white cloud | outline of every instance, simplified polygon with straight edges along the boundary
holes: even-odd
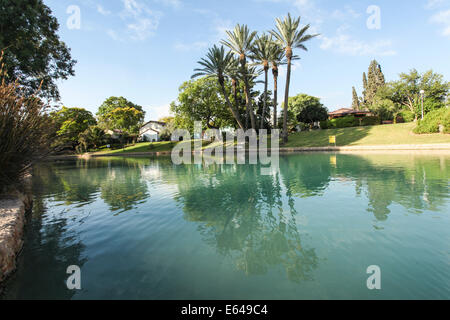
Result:
[[[447,11],[441,11],[431,17],[431,22],[434,23],[442,25],[443,28],[441,32],[443,36],[450,36],[450,10],[445,10]]]
[[[169,6],[175,9],[179,9],[182,5],[182,4],[181,0],[153,0],[158,3],[162,3],[164,5]]]
[[[353,56],[389,56],[396,55],[396,51],[392,49],[392,41],[388,40],[379,40],[372,42],[368,42],[354,38],[344,31],[349,28],[345,27],[339,28],[336,35],[332,37],[322,36],[319,37],[322,41],[320,48],[324,50],[330,50],[342,54]]]
[[[111,38],[116,41],[123,41],[123,40],[114,30],[110,29],[108,30],[107,31],[107,35]]]
[[[105,16],[108,15],[112,14],[110,13],[112,12],[106,9],[102,6],[101,5],[97,5],[97,11],[101,14]]]
[[[145,4],[136,0],[122,0],[124,5],[124,9],[120,15],[121,19],[127,22],[127,30],[133,40],[141,41],[146,39],[154,34],[158,27],[162,14],[161,12],[155,11],[150,10]]]
[[[146,119],[156,121],[164,117],[169,116],[170,116],[170,104],[166,104],[161,106],[155,107],[145,108],[146,114]]]
[[[427,2],[425,6],[425,8],[429,10],[438,8],[446,4],[450,3],[450,1],[448,0],[427,0]]]
[[[216,33],[213,42],[216,42],[222,39],[226,39],[227,37],[226,31],[234,29],[234,25],[231,20],[216,19],[214,23],[214,29]]]
[[[331,17],[335,19],[347,21],[345,20],[353,20],[358,18],[361,17],[361,13],[356,12],[356,11],[349,6],[345,6],[345,8],[343,9],[337,9],[331,13]]]

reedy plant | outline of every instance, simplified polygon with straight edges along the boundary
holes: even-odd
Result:
[[[51,145],[56,136],[56,129],[47,112],[47,106],[35,95],[27,95],[19,84],[18,80],[6,82],[7,75],[5,66],[3,63],[4,52],[2,51],[0,58],[0,169],[0,193],[5,192],[10,188],[13,188],[28,171],[34,163],[47,155],[51,152]]]

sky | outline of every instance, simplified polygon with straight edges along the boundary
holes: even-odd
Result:
[[[275,18],[287,15],[301,16],[301,24],[311,24],[311,32],[321,35],[307,43],[308,51],[294,50],[302,59],[294,63],[290,91],[290,97],[303,92],[320,98],[323,104],[331,111],[344,107],[351,107],[353,85],[361,96],[362,88],[362,73],[367,70],[371,60],[375,59],[379,62],[388,81],[397,80],[398,74],[414,68],[422,72],[432,69],[450,80],[450,0],[229,0],[225,1],[207,0],[43,0],[60,22],[59,36],[71,49],[72,56],[77,62],[75,69],[76,75],[59,83],[62,104],[68,107],[81,107],[96,113],[103,101],[110,96],[122,96],[143,107],[146,112],[146,120],[156,120],[169,115],[169,104],[177,98],[180,85],[191,77],[199,59],[205,55],[209,47],[220,42],[225,36],[225,31],[232,29],[238,23],[248,25],[250,29],[261,33],[275,28]],[[279,102],[284,96],[285,77],[286,71],[282,69],[279,82]],[[269,89],[273,85],[270,76]]]

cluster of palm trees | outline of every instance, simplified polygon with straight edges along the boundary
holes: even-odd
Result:
[[[198,63],[202,66],[193,71],[197,72],[191,78],[202,76],[216,78],[220,86],[227,105],[238,125],[243,130],[248,129],[242,120],[239,111],[239,102],[237,98],[237,88],[240,81],[244,84],[245,104],[246,116],[249,117],[252,129],[264,129],[264,116],[261,116],[261,122],[258,126],[254,110],[251,93],[252,86],[260,73],[264,72],[264,97],[262,115],[266,114],[267,110],[268,80],[268,73],[271,66],[274,83],[274,95],[273,126],[277,128],[277,103],[278,87],[277,83],[280,65],[287,64],[287,73],[284,106],[283,131],[283,142],[288,142],[287,113],[292,61],[299,58],[293,55],[293,49],[297,48],[307,51],[305,43],[316,36],[307,33],[311,25],[300,26],[300,17],[293,19],[289,13],[284,19],[276,19],[276,28],[268,33],[258,36],[257,32],[251,32],[246,25],[237,25],[234,30],[226,32],[228,38],[221,41],[221,46],[214,45],[208,52],[205,58],[201,59]],[[235,103],[230,100],[225,84],[231,79]]]

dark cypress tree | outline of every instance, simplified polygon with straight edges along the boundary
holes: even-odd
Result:
[[[352,106],[353,110],[360,110],[360,104],[359,100],[355,87],[352,87],[352,92],[353,90],[352,95],[353,93]]]
[[[365,91],[365,99],[364,97],[366,107],[371,105],[377,92],[379,88],[385,85],[385,78],[380,65],[376,60],[373,60],[369,67],[367,79],[367,85]]]
[[[366,73],[364,71],[363,76],[363,89],[364,87],[363,94],[363,103],[365,104],[367,100],[368,84]]]

